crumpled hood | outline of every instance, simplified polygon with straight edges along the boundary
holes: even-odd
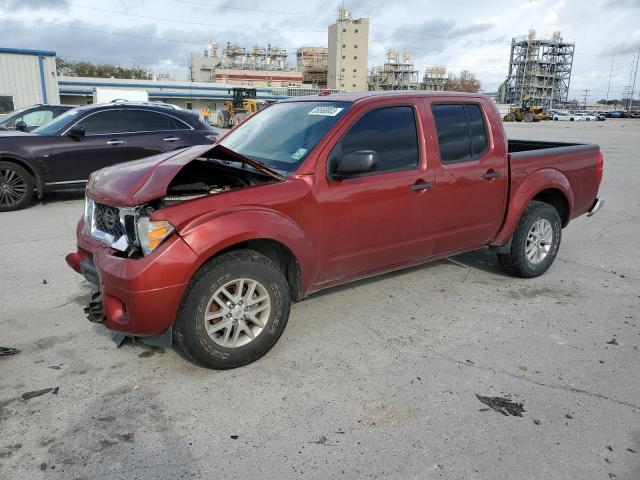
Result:
[[[134,207],[165,196],[169,185],[173,179],[184,166],[200,157],[205,156],[213,158],[210,154],[215,153],[215,158],[246,163],[260,171],[279,180],[284,180],[282,176],[259,163],[238,154],[221,145],[214,145],[209,144],[190,147],[108,167],[93,173],[90,178],[87,185],[87,195],[99,202],[119,207]]]

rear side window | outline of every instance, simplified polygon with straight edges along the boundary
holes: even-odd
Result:
[[[340,141],[332,157],[336,156],[340,157],[350,152],[361,150],[375,150],[378,156],[377,172],[400,170],[417,166],[419,162],[418,142],[414,110],[409,106],[399,106],[381,108],[368,112],[353,125]]]
[[[123,115],[124,132],[149,132],[174,130],[188,128],[184,125],[178,126],[176,121],[171,117],[158,112],[139,110],[124,110]]]
[[[475,159],[484,153],[488,147],[488,139],[484,120],[480,106],[476,104],[438,104],[431,106],[435,122],[439,145],[441,162],[447,164],[469,161]]]
[[[488,147],[488,140],[484,120],[480,106],[476,104],[467,104],[465,107],[468,122],[471,141],[472,155],[475,157],[484,153]]]

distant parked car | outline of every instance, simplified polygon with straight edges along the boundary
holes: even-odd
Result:
[[[0,132],[0,212],[22,209],[30,203],[34,190],[41,199],[47,191],[83,189],[90,173],[107,166],[185,147],[215,142],[217,131],[205,124],[192,112],[165,104],[119,102],[79,107],[68,111],[30,133],[15,131]]]
[[[49,122],[63,113],[75,107],[68,105],[53,105],[40,104],[20,109],[0,117],[0,131],[11,130],[15,130],[29,132]]]
[[[597,116],[587,112],[577,112],[572,115],[576,116],[581,117],[582,120],[589,121],[597,121]]]
[[[561,112],[555,112],[555,113],[552,118],[555,121],[579,121],[584,119],[579,116],[580,115],[571,114],[573,113]]]

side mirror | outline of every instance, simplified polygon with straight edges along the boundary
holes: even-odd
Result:
[[[80,138],[85,136],[85,131],[84,127],[78,125],[74,125],[67,133],[67,135],[73,138]]]
[[[337,166],[336,172],[333,176],[333,178],[338,180],[352,176],[373,171],[377,165],[378,161],[378,157],[377,152],[370,150],[358,150],[360,151],[351,152],[344,155]]]
[[[15,129],[18,131],[26,132],[28,127],[25,121],[20,120],[15,123]]]

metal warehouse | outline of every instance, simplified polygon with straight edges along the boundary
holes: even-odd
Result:
[[[6,48],[0,48],[0,114],[9,112],[15,109],[39,103],[49,103],[56,104],[60,103],[55,62],[55,52],[48,51]]]

